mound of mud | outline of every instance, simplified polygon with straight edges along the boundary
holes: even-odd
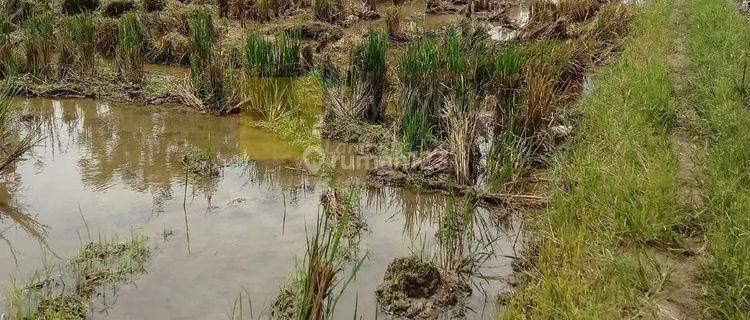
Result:
[[[370,177],[375,181],[390,185],[398,186],[409,185],[425,188],[436,189],[442,189],[446,187],[446,181],[453,181],[455,157],[452,153],[441,149],[437,149],[418,159],[411,159],[402,163],[394,165],[386,165],[378,167],[370,171]]]
[[[383,283],[379,286],[376,292],[379,304],[386,313],[402,317],[424,319],[432,319],[462,303],[471,293],[470,286],[445,275],[434,265],[417,257],[396,258],[387,268]]]

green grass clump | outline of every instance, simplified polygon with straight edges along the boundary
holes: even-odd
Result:
[[[401,127],[404,143],[409,150],[425,149],[429,146],[431,138],[442,103],[442,90],[440,80],[440,53],[437,40],[433,38],[424,37],[411,42],[407,48],[406,52],[399,61],[398,70],[402,86],[398,94],[398,103],[401,108]]]
[[[398,91],[397,103],[401,110],[401,131],[404,144],[407,150],[417,150],[433,147],[435,138],[444,138],[448,132],[447,124],[441,114],[445,100],[452,95],[454,99],[462,105],[467,106],[470,98],[481,102],[485,96],[487,87],[492,80],[490,76],[492,61],[485,26],[465,21],[455,25],[448,27],[442,37],[423,35],[410,42],[405,52],[398,61],[398,76],[401,84]]]
[[[570,151],[553,160],[552,173],[564,182],[556,186],[549,208],[538,213],[527,226],[529,242],[526,247],[527,259],[522,272],[517,274],[520,285],[510,300],[502,319],[618,319],[653,314],[656,302],[665,294],[665,283],[668,272],[648,254],[651,246],[674,246],[674,229],[685,223],[678,202],[679,181],[677,159],[661,120],[673,107],[667,98],[672,90],[671,66],[668,62],[673,51],[676,32],[672,17],[674,2],[667,0],[655,0],[638,7],[633,23],[632,38],[626,42],[625,50],[612,67],[602,71],[597,77],[596,88],[576,107],[584,116],[578,125],[577,134]]]
[[[24,37],[25,65],[26,71],[39,78],[44,79],[51,77],[53,72],[52,57],[52,51],[54,47],[55,40],[54,35],[54,24],[55,26],[54,15],[50,10],[46,12],[37,13],[29,17],[24,24]]]
[[[705,229],[708,257],[703,266],[700,279],[705,287],[704,307],[713,317],[721,319],[746,319],[750,312],[750,219],[748,212],[750,204],[750,153],[746,147],[750,141],[750,114],[741,88],[737,86],[745,74],[745,59],[750,51],[750,20],[739,11],[738,4],[730,1],[714,1],[698,0],[686,2],[687,45],[689,61],[688,74],[697,106],[696,110],[708,127],[711,137],[707,152],[705,185],[707,192],[701,219]]]
[[[251,72],[261,77],[291,77],[300,75],[302,71],[302,66],[300,62],[300,28],[293,28],[292,30],[279,32],[275,37],[275,39],[270,41],[265,39],[260,33],[254,32],[249,35],[246,41],[244,49],[244,55],[246,63]]]
[[[191,82],[196,94],[210,111],[217,114],[223,114],[235,110],[238,100],[237,79],[232,65],[215,50],[214,45],[217,37],[212,14],[209,10],[198,10],[193,13],[190,22],[190,43],[191,49],[190,60]]]
[[[129,81],[136,83],[141,81],[143,74],[143,68],[146,38],[146,32],[140,16],[136,13],[129,13],[122,17],[119,22],[117,34],[117,43],[115,63],[120,76]]]
[[[386,54],[388,46],[388,39],[386,35],[381,32],[370,30],[366,41],[355,50],[351,58],[350,75],[350,87],[357,89],[360,85],[364,91],[369,95],[368,104],[364,111],[363,120],[371,122],[379,122],[383,120],[385,109],[383,98],[386,89],[387,79],[386,74],[387,70],[386,59]]]
[[[94,45],[94,32],[93,19],[92,15],[86,14],[82,14],[66,18],[62,23],[63,27],[61,31],[62,36],[58,46],[60,51],[58,66],[60,75],[64,77],[74,73],[79,73],[85,75],[90,75],[94,73],[96,61],[96,51]]]

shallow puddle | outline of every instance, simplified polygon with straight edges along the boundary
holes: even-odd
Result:
[[[97,299],[93,319],[228,319],[235,299],[245,290],[252,301],[255,316],[270,305],[293,271],[295,260],[304,257],[307,232],[314,228],[321,194],[327,187],[328,181],[305,173],[301,158],[302,152],[290,147],[276,137],[252,127],[243,116],[217,117],[161,108],[111,104],[88,100],[57,100],[34,99],[20,100],[43,124],[44,140],[21,162],[0,180],[0,269],[3,287],[10,287],[12,277],[24,282],[35,270],[72,258],[87,239],[109,238],[114,235],[127,239],[133,231],[148,235],[156,248],[145,273],[132,284],[121,285],[115,295]],[[338,305],[335,319],[352,318],[358,300],[357,312],[366,319],[376,318],[375,291],[390,261],[413,252],[441,253],[444,258],[460,250],[440,250],[435,237],[446,201],[443,196],[379,187],[364,189],[361,203],[369,229],[363,233],[358,252],[370,255]],[[477,209],[472,227],[476,232],[466,247],[480,247],[491,254],[480,270],[482,276],[473,276],[474,288],[466,313],[467,319],[489,319],[495,312],[497,293],[505,291],[511,271],[509,258],[521,244],[517,238],[516,219],[497,219],[500,213]],[[180,161],[183,154],[195,147],[207,149],[225,164],[218,178],[206,180],[188,176]],[[363,170],[339,170],[336,180],[364,183]],[[340,144],[325,144],[335,151]],[[8,309],[3,302],[0,313]]]

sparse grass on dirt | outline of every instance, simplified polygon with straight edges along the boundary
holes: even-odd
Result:
[[[750,117],[743,83],[750,46],[750,21],[748,16],[742,14],[737,3],[726,1],[695,0],[687,1],[686,12],[688,54],[690,58],[689,74],[695,80],[694,93],[697,104],[697,112],[709,126],[711,143],[707,153],[706,164],[707,168],[705,209],[701,221],[705,229],[708,257],[703,266],[700,278],[705,287],[704,308],[718,319],[746,319],[750,313],[750,218],[750,182],[748,174],[750,170]]]
[[[584,116],[577,125],[577,134],[571,151],[555,158],[552,172],[558,182],[551,205],[527,227],[529,242],[526,248],[526,260],[519,263],[518,280],[520,284],[501,319],[615,319],[636,317],[654,313],[656,303],[663,297],[669,273],[648,254],[649,248],[676,246],[674,230],[683,223],[678,208],[677,159],[666,134],[668,119],[673,119],[674,111],[669,99],[673,81],[668,58],[674,47],[675,28],[672,22],[673,2],[669,0],[654,0],[636,8],[630,39],[626,40],[625,50],[615,64],[596,76],[596,88],[576,107]]]

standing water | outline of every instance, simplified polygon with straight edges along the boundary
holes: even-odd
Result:
[[[144,274],[107,296],[98,298],[92,310],[93,319],[228,319],[234,302],[241,292],[252,301],[255,314],[268,309],[291,275],[296,261],[303,259],[308,233],[314,230],[321,195],[330,180],[306,174],[301,159],[302,153],[270,134],[254,128],[239,116],[217,117],[170,109],[106,103],[89,100],[62,100],[32,99],[16,101],[42,122],[44,139],[21,161],[0,178],[0,248],[0,274],[4,289],[25,282],[34,272],[72,258],[89,239],[129,238],[132,233],[148,234],[155,249]],[[436,235],[447,196],[412,192],[396,188],[364,187],[361,204],[368,229],[362,235],[358,253],[368,255],[355,279],[346,289],[336,311],[336,319],[351,318],[355,312],[367,319],[375,318],[377,307],[375,290],[382,281],[387,265],[395,258],[421,252],[438,252]],[[497,294],[506,290],[511,270],[509,257],[519,248],[516,221],[492,210],[476,209],[475,227],[481,247],[489,256],[473,278],[472,294],[464,313],[467,319],[489,319],[496,311]],[[180,159],[193,148],[209,149],[224,164],[218,177],[201,180],[187,174]],[[356,184],[366,182],[360,171],[337,170],[336,179]],[[7,311],[7,302],[0,307],[0,315]]]

